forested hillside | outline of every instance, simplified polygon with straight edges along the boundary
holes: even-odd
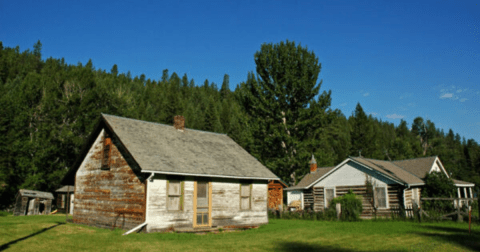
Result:
[[[320,166],[331,166],[337,164],[350,155],[387,160],[405,159],[425,156],[438,155],[454,178],[473,182],[480,186],[480,146],[472,139],[468,141],[451,131],[446,132],[436,128],[433,122],[417,118],[409,125],[404,120],[397,126],[366,115],[359,103],[353,114],[347,118],[340,110],[331,108],[331,92],[321,90],[321,81],[317,80],[321,65],[313,53],[289,41],[274,45],[265,43],[253,57],[257,65],[256,73],[248,73],[245,82],[239,83],[234,91],[229,90],[229,79],[227,74],[220,86],[207,80],[196,83],[185,74],[170,73],[165,69],[161,80],[150,80],[145,75],[133,76],[129,73],[119,73],[115,64],[111,70],[96,69],[91,61],[86,64],[71,65],[60,59],[42,59],[40,42],[35,43],[33,50],[22,51],[18,48],[0,47],[0,210],[10,205],[18,188],[53,191],[59,187],[60,180],[75,160],[83,144],[99,118],[100,113],[104,113],[172,125],[173,116],[179,114],[185,116],[187,128],[217,132],[227,134],[285,181],[289,182],[298,181],[308,170],[309,157],[314,154]],[[294,68],[289,62],[299,63]]]

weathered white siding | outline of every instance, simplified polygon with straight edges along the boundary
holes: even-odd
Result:
[[[324,187],[347,186],[354,186],[365,185],[366,175],[368,175],[372,178],[374,183],[378,186],[385,186],[388,184],[396,184],[393,181],[382,176],[378,175],[367,169],[359,165],[352,162],[348,162],[341,167],[336,170],[331,174],[324,179],[315,184],[313,187]]]
[[[295,190],[297,191],[287,191],[287,204],[288,206],[292,204],[291,203],[295,201],[300,200],[302,204],[301,203],[302,210],[303,208],[303,192],[299,190]]]
[[[255,182],[252,184],[251,199],[251,209],[247,210],[240,210],[240,184],[238,180],[221,180],[217,179],[212,181],[212,211],[211,215],[213,227],[238,226],[251,226],[264,224],[268,223],[267,206],[267,181],[263,182]],[[166,207],[167,194],[166,190],[167,182],[167,176],[156,175],[152,181],[148,181],[147,188],[147,212],[146,216],[147,228],[147,232],[158,231],[162,231],[171,228],[193,228],[194,208],[193,204],[194,192],[194,184],[195,178],[191,177],[186,177],[184,181],[184,193],[183,210],[175,211],[168,211]]]

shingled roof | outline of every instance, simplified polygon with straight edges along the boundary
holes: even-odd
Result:
[[[334,168],[336,167],[323,167],[321,168],[317,168],[317,169],[314,173],[310,173],[306,174],[302,180],[296,185],[285,189],[286,190],[299,189],[306,188],[311,184],[322,177],[323,176]]]
[[[393,178],[401,182],[412,185],[423,185],[424,181],[415,175],[404,169],[396,165],[392,162],[388,161],[369,159],[361,157],[349,157],[352,159],[377,171],[382,173],[389,177]]]
[[[393,162],[380,160],[370,159],[365,158],[361,157],[351,157],[342,163],[346,162],[355,162],[359,164],[370,168],[398,182],[413,185],[423,185],[424,181],[423,180],[407,170],[397,165]],[[320,168],[314,173],[309,173],[296,185],[284,190],[305,189],[320,179],[329,172],[335,168],[340,166],[330,167]]]
[[[436,156],[432,156],[430,157],[418,158],[405,160],[393,161],[394,164],[401,167],[406,170],[420,178],[424,179],[431,169],[437,157]]]
[[[62,193],[73,193],[74,191],[74,186],[64,186],[60,188],[55,191],[55,192]]]
[[[190,129],[186,128],[184,131],[176,130],[173,126],[110,115],[102,114],[101,119],[104,123],[118,138],[139,166],[142,172],[149,172],[169,174],[247,179],[278,180],[279,178],[241,147],[227,135]],[[100,130],[96,129],[92,134],[98,136]],[[66,176],[70,176],[70,182],[73,175],[71,171]],[[81,163],[80,159],[76,165],[75,171]],[[98,127],[103,127],[101,122]],[[68,181],[65,177],[63,182]],[[90,145],[93,141],[89,139]]]

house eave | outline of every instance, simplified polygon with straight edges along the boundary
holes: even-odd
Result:
[[[408,184],[409,187],[414,186],[423,186],[426,184],[424,183],[417,183],[415,184]]]
[[[474,184],[455,184],[455,186],[460,187],[473,187],[476,185]]]
[[[294,191],[299,190],[297,191],[309,189],[307,188],[301,188],[297,187],[295,188],[285,188],[284,191]]]
[[[205,174],[185,173],[170,172],[164,171],[163,171],[142,170],[142,173],[150,173],[166,175],[188,176],[201,177],[209,177],[222,178],[241,179],[263,180],[279,180],[279,178],[275,178],[271,177],[267,178],[268,177],[251,177],[239,176],[219,175]]]

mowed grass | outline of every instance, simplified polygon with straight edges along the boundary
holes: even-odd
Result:
[[[27,216],[15,217],[11,216],[0,216],[0,251],[159,251],[480,251],[480,228],[477,223],[472,225],[472,234],[468,234],[468,223],[457,224],[453,222],[431,223],[423,223],[392,221],[331,222],[321,221],[293,220],[270,220],[269,224],[256,229],[242,231],[201,234],[153,233],[136,233],[126,236],[122,236],[123,230],[113,230],[101,229],[69,223],[65,225],[65,216]]]

